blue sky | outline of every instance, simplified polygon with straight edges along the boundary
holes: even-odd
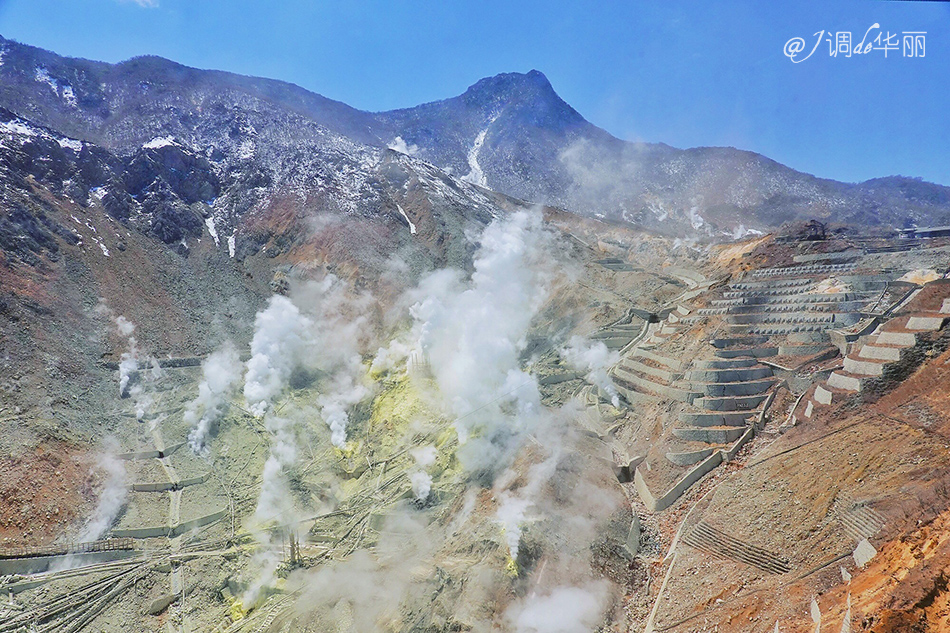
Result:
[[[63,54],[115,62],[140,54],[157,54],[188,65],[283,79],[365,110],[386,110],[454,96],[482,77],[510,71],[543,70],[561,96],[589,120],[623,139],[664,142],[677,147],[724,145],[756,151],[802,171],[850,182],[899,173],[950,186],[950,3],[837,0],[833,2],[696,2],[610,2],[399,0],[372,1],[239,0],[0,0],[0,35]],[[882,32],[926,31],[926,57],[914,59],[874,50],[863,56],[830,57],[825,43],[808,59],[795,65],[782,52],[790,37],[803,37],[810,51],[816,31],[850,31],[855,43],[876,22]]]

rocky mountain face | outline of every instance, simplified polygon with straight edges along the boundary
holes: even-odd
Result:
[[[623,142],[591,124],[559,97],[542,72],[511,73],[481,80],[457,97],[406,109],[380,113],[363,112],[283,82],[188,68],[161,58],[143,57],[114,65],[60,57],[45,51],[2,39],[3,61],[0,70],[0,105],[25,122],[49,128],[61,136],[89,143],[136,163],[116,176],[124,191],[111,191],[105,182],[84,182],[121,198],[126,194],[149,215],[160,205],[213,203],[215,218],[233,231],[235,219],[260,202],[263,190],[307,190],[311,205],[360,213],[388,213],[399,221],[401,214],[383,192],[386,178],[377,171],[390,147],[409,157],[397,161],[427,173],[434,166],[456,179],[514,197],[680,237],[721,239],[774,228],[788,221],[815,219],[865,227],[950,224],[950,188],[898,176],[851,184],[822,179],[793,170],[763,156],[730,148],[676,149],[663,144]],[[157,160],[183,160],[184,152],[191,152],[185,181],[168,182],[168,173],[179,168],[167,164],[159,185],[148,179]],[[167,216],[150,229],[167,241],[177,241],[185,231],[200,232],[200,226],[184,218],[181,229],[167,230]]]
[[[594,217],[622,221],[670,235],[713,238],[744,235],[750,231],[768,231],[788,221],[815,219],[864,227],[882,227],[945,222],[950,216],[950,188],[901,177],[888,177],[851,185],[800,173],[756,153],[729,148],[707,147],[681,150],[659,143],[634,143],[618,140],[590,123],[560,98],[542,73],[533,70],[526,74],[507,74],[479,81],[460,97],[377,115],[411,152],[466,179],[521,198],[540,201]]]
[[[104,305],[143,327],[138,340],[159,357],[205,354],[224,337],[242,342],[252,328],[254,315],[272,292],[282,292],[298,267],[310,274],[331,273],[371,288],[383,303],[424,272],[447,266],[466,269],[475,246],[469,238],[499,215],[525,204],[450,176],[428,162],[388,149],[368,133],[368,115],[285,84],[188,69],[164,60],[145,58],[114,66],[61,57],[4,40],[0,48],[0,185],[0,395],[6,408],[32,420],[31,424],[9,423],[0,449],[23,440],[17,433],[42,429],[58,434],[103,408],[98,394],[112,394],[111,375],[97,363],[115,361],[115,342],[104,338],[97,307]],[[85,396],[59,394],[82,383]]]

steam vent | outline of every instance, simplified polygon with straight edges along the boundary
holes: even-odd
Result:
[[[947,187],[899,175],[856,184],[820,179],[757,154],[728,147],[685,148],[620,140],[586,120],[538,69],[483,78],[455,97],[400,110],[367,113],[285,82],[188,67],[151,55],[114,64],[67,57],[0,37],[0,633],[103,632],[226,633],[849,633],[927,633],[950,630],[950,193]],[[151,10],[159,27],[178,3],[139,0],[109,4],[117,20]],[[393,30],[386,40],[394,67],[415,35]]]

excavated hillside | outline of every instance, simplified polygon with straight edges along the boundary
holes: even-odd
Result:
[[[653,336],[627,351],[612,375],[628,400],[643,403],[639,427],[627,428],[626,446],[634,445],[633,482],[646,536],[657,540],[658,552],[652,563],[653,583],[646,599],[631,600],[628,612],[635,629],[650,631],[812,631],[818,622],[829,630],[938,631],[947,627],[946,553],[943,546],[950,455],[943,428],[947,384],[940,379],[950,337],[950,283],[945,278],[948,249],[942,244],[785,244],[768,239],[721,250],[720,274],[732,276],[674,312]]]

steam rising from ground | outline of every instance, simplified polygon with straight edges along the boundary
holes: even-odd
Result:
[[[199,386],[198,396],[187,405],[183,418],[192,428],[188,436],[189,445],[195,453],[207,454],[207,439],[215,422],[224,411],[229,393],[241,377],[239,356],[232,343],[226,342],[222,347],[207,357],[202,364],[203,379]]]
[[[251,357],[247,364],[244,389],[244,395],[251,413],[258,417],[262,417],[274,400],[286,387],[292,372],[305,348],[306,339],[313,322],[301,313],[298,307],[288,298],[281,295],[273,295],[265,309],[258,313],[255,320],[255,331],[251,346]]]
[[[142,421],[154,402],[148,388],[151,383],[161,378],[162,372],[157,360],[141,350],[134,335],[135,325],[124,316],[114,314],[102,299],[95,308],[96,313],[108,318],[113,322],[117,335],[126,340],[127,350],[121,354],[118,368],[119,372],[119,394],[121,398],[131,397],[133,402],[137,419]]]
[[[507,611],[506,615],[517,633],[587,633],[596,630],[602,619],[602,614],[607,591],[604,582],[591,582],[582,587],[558,587],[541,596],[532,596],[516,604]]]
[[[297,414],[273,408],[298,364],[319,371],[317,406],[335,447],[345,447],[350,408],[371,393],[363,376],[401,370],[408,358],[430,370],[431,381],[409,371],[413,385],[435,399],[458,435],[457,457],[462,466],[453,485],[469,490],[448,521],[431,521],[424,504],[411,503],[376,510],[389,521],[372,550],[357,550],[344,559],[292,575],[287,588],[300,588],[298,631],[317,623],[318,630],[373,632],[425,621],[438,608],[446,612],[441,616],[474,624],[473,631],[586,631],[596,629],[609,593],[608,583],[596,581],[590,567],[591,544],[604,520],[616,508],[617,498],[604,494],[589,472],[602,472],[617,485],[609,467],[592,468],[577,448],[571,424],[578,411],[569,407],[559,410],[544,409],[537,380],[524,369],[529,329],[551,292],[557,270],[557,239],[538,213],[519,212],[493,222],[480,235],[471,278],[456,270],[438,270],[426,276],[404,297],[412,327],[378,353],[370,369],[364,366],[358,351],[366,348],[365,304],[333,276],[294,292],[294,301],[274,298],[262,314],[275,309],[274,318],[258,316],[252,351],[258,359],[253,373],[249,362],[245,397],[252,406],[263,403],[264,423],[273,437],[255,517],[259,524],[295,513],[286,473],[296,461]],[[417,501],[428,500],[442,443],[409,448],[413,463],[402,477]],[[464,583],[445,583],[447,595],[435,606],[439,560],[468,560],[473,542],[490,543],[496,538],[500,547],[464,567]],[[566,353],[596,380],[612,358],[605,349],[573,340]],[[261,589],[274,581],[278,561],[266,535],[257,562],[262,571],[243,599],[248,607],[260,599]],[[510,593],[511,574],[530,574],[531,591],[498,609],[492,601]],[[521,562],[524,533],[540,525],[532,543],[543,542],[544,561],[536,572],[530,557]],[[273,325],[277,334],[260,331]],[[435,505],[443,515],[449,508]]]
[[[295,375],[306,384],[314,383],[320,393],[316,400],[320,416],[330,431],[329,442],[339,450],[346,446],[349,409],[371,393],[364,381],[365,370],[359,349],[367,344],[367,314],[373,302],[371,295],[355,292],[335,275],[327,275],[323,280],[295,287],[292,298],[275,295],[257,316],[245,380],[244,394],[251,412],[261,418],[271,437],[269,455],[264,465],[261,488],[253,520],[256,527],[263,528],[275,525],[284,533],[301,515],[301,509],[295,507],[287,477],[288,472],[297,462],[297,435],[310,418],[291,402],[285,411],[273,406],[291,386]],[[273,583],[280,554],[275,552],[270,535],[260,530],[258,565],[264,569],[244,597],[246,604],[254,604],[263,588]]]
[[[620,354],[616,351],[610,351],[602,341],[592,342],[578,336],[573,336],[566,347],[561,350],[561,354],[571,367],[579,371],[586,372],[586,380],[606,393],[614,407],[620,407],[619,395],[613,383],[607,374],[607,368],[620,362]]]
[[[434,446],[428,445],[411,450],[410,453],[416,463],[417,469],[409,475],[414,495],[417,501],[424,501],[428,499],[432,484],[432,477],[424,470],[435,462],[437,455],[437,450]]]
[[[116,443],[112,442],[107,445],[106,451],[100,457],[96,467],[106,475],[104,486],[99,496],[96,508],[80,534],[79,538],[81,542],[95,541],[103,537],[110,529],[127,501],[128,491],[126,483],[126,474],[124,462],[115,457]]]
[[[450,270],[437,271],[422,280],[418,292],[420,299],[411,310],[420,347],[430,362],[435,379],[450,411],[456,418],[455,427],[462,445],[458,456],[469,471],[494,471],[505,465],[527,431],[534,425],[541,410],[537,380],[521,368],[521,354],[525,348],[529,325],[548,296],[554,236],[543,224],[539,213],[518,212],[503,220],[492,222],[482,233],[470,283],[463,283],[460,273]]]
[[[374,298],[367,293],[355,293],[350,286],[332,274],[320,281],[303,286],[298,294],[298,299],[314,317],[317,327],[312,334],[315,347],[314,362],[318,370],[330,377],[321,383],[321,395],[318,400],[321,411],[321,416],[331,431],[331,443],[341,449],[346,443],[346,429],[349,419],[348,410],[369,395],[370,391],[365,382],[365,372],[360,351],[369,344],[368,314],[374,305]]]

